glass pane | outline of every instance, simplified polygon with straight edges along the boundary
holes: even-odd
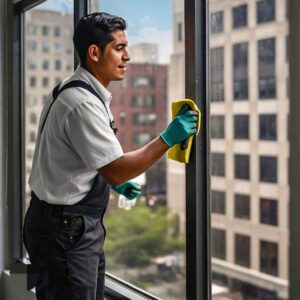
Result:
[[[24,214],[28,207],[30,199],[30,188],[28,184],[29,175],[31,170],[33,156],[38,130],[38,124],[42,107],[48,100],[49,94],[57,83],[72,73],[73,69],[73,44],[72,40],[73,30],[73,2],[68,0],[49,0],[25,12],[24,35],[24,94],[25,120],[25,135],[24,139],[25,143],[25,181]]]
[[[287,0],[222,1],[209,0],[209,28],[211,28],[209,39],[210,70],[209,79],[211,139],[211,192],[212,222],[211,234],[212,256],[212,291],[214,300],[288,300],[288,270],[289,222],[288,217],[289,195],[288,168],[289,147],[288,136],[289,91],[288,54],[288,39]],[[222,116],[222,127],[220,120],[215,116]]]
[[[139,148],[160,134],[166,126],[170,117],[168,111],[170,104],[170,100],[183,99],[185,94],[184,85],[184,45],[183,0],[176,1],[166,0],[141,1],[117,0],[101,0],[97,2],[92,0],[93,6],[92,12],[100,10],[123,17],[129,23],[126,31],[131,59],[127,67],[125,79],[119,82],[112,82],[108,87],[113,96],[111,107],[114,117],[115,123],[119,130],[117,135],[125,152]],[[164,157],[137,179],[142,183],[142,194],[132,209],[126,211],[118,206],[118,195],[112,193],[109,207],[104,220],[107,231],[105,246],[107,266],[107,272],[141,288],[162,299],[185,299],[185,181],[184,166],[167,161]]]

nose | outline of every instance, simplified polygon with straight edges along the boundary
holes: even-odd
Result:
[[[128,49],[126,48],[124,51],[122,59],[125,61],[130,61],[131,58],[130,57]]]

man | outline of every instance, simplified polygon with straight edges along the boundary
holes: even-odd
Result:
[[[183,141],[196,132],[197,113],[190,111],[182,111],[161,135],[140,149],[124,154],[116,136],[112,115],[109,109],[111,95],[106,88],[111,81],[124,79],[127,62],[130,60],[125,32],[126,23],[122,18],[103,13],[93,13],[81,19],[75,30],[73,40],[81,62],[74,74],[54,88],[52,95],[42,111],[31,173],[29,183],[32,190],[32,198],[24,222],[24,243],[37,276],[35,281],[37,299],[90,300],[103,299],[105,267],[103,248],[105,230],[102,221],[109,198],[110,188],[132,200],[141,193],[139,185],[128,181],[144,172],[172,146]]]

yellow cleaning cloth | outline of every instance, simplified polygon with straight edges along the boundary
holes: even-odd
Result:
[[[194,139],[194,135],[189,137],[188,144],[187,148],[183,150],[182,148],[181,150],[181,143],[175,145],[168,150],[167,154],[167,158],[175,160],[179,162],[186,163],[190,162],[189,161],[190,154],[192,145]],[[181,110],[182,106],[186,104],[190,106],[191,109],[198,112],[199,114],[197,125],[197,132],[196,134],[197,136],[200,130],[201,114],[201,113],[196,104],[192,100],[188,99],[183,99],[185,100],[180,100],[172,101],[172,119],[174,119],[180,110]]]

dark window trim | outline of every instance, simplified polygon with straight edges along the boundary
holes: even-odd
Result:
[[[208,73],[208,32],[209,28],[208,17],[208,1],[195,0],[193,1],[186,0],[184,8],[185,30],[185,75],[186,98],[195,99],[196,103],[202,112],[203,123],[201,132],[192,147],[190,163],[186,165],[186,269],[186,291],[187,299],[202,299],[211,300],[211,267],[210,244],[210,171],[209,160],[210,156],[209,141],[210,137],[209,126],[209,104],[206,99],[209,99],[207,93],[208,79],[206,75]]]
[[[289,276],[290,280],[289,287],[289,300],[298,300],[300,293],[300,287],[299,283],[300,273],[300,261],[298,258],[300,251],[300,234],[299,236],[300,221],[299,217],[300,205],[299,199],[300,195],[299,174],[300,162],[299,152],[300,146],[300,122],[299,118],[300,112],[300,104],[298,100],[300,95],[299,87],[300,85],[300,78],[299,74],[300,66],[300,37],[299,33],[300,23],[298,11],[300,11],[300,0],[288,0],[289,13],[290,43],[289,51],[290,65],[289,63],[290,77],[290,116],[289,120],[290,136],[290,148],[289,171],[290,195],[290,218],[289,222],[290,228],[290,245]]]

